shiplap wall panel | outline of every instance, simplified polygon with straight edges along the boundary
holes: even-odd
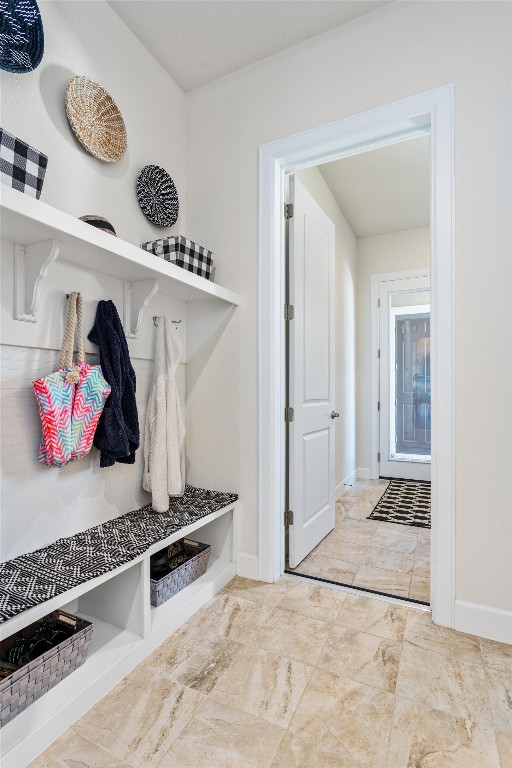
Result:
[[[49,267],[47,276],[42,282],[35,323],[23,322],[13,319],[14,252],[12,243],[0,240],[0,266],[2,278],[0,286],[0,313],[1,343],[6,344],[44,349],[59,349],[62,341],[66,304],[66,292],[81,291],[83,300],[85,351],[94,354],[98,349],[87,340],[87,334],[93,325],[98,300],[112,299],[123,322],[123,289],[122,274],[119,279],[88,271],[86,263],[82,269],[59,259]],[[136,339],[128,339],[129,354],[135,358],[152,359],[154,354],[156,330],[151,317],[166,315],[169,319],[182,321],[177,326],[182,346],[182,360],[186,361],[186,303],[158,293],[150,301],[144,315],[142,326]],[[66,253],[65,248],[61,255],[65,260]]]
[[[89,456],[59,469],[42,466],[36,461],[40,435],[40,423],[36,399],[32,387],[33,380],[58,369],[58,351],[17,346],[1,345],[0,350],[1,372],[0,424],[1,436],[1,537],[0,559],[5,560],[46,545],[61,537],[68,536],[137,508],[149,500],[149,495],[142,490],[143,449],[141,445],[134,465],[116,464],[112,468],[99,469],[99,452],[93,448]],[[137,399],[141,432],[143,436],[147,402],[153,373],[153,360],[131,358],[137,377]],[[177,380],[181,403],[185,404],[185,365],[179,365]],[[97,357],[89,354],[88,361],[96,364]]]

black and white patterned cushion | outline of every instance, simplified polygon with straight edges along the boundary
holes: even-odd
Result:
[[[142,554],[152,545],[179,531],[194,522],[236,501],[238,495],[213,491],[186,486],[184,497],[170,499],[169,510],[164,513],[155,512],[150,504],[73,536],[61,539],[49,546],[21,556],[0,565],[0,623],[30,608],[85,582],[117,568]]]

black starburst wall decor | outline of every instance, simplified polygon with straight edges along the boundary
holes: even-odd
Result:
[[[176,223],[179,211],[179,202],[177,190],[170,175],[161,167],[154,165],[147,165],[142,170],[137,180],[136,189],[138,201],[141,209],[147,218],[156,225],[164,227],[169,227]]]
[[[35,0],[0,0],[0,69],[17,74],[30,72],[38,66],[42,59],[44,51],[44,34],[40,11]]]

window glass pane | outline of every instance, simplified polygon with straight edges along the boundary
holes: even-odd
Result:
[[[391,458],[409,458],[417,460],[431,460],[431,406],[430,367],[430,319],[429,290],[405,293],[393,294],[391,298],[391,315],[394,320],[390,329],[394,337],[391,347],[394,352],[394,357],[391,361],[391,369],[394,380],[391,385],[395,395],[391,424]]]

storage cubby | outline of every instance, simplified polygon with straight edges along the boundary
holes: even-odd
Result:
[[[150,606],[151,618],[151,628],[155,629],[184,613],[188,619],[199,607],[217,592],[224,580],[226,571],[229,571],[235,559],[233,549],[234,543],[235,511],[231,510],[221,516],[197,529],[186,537],[211,546],[211,553],[206,573],[178,593],[168,601],[159,607]],[[150,604],[149,582],[146,597],[148,604]]]
[[[237,508],[234,502],[186,526],[148,548],[146,552],[130,562],[13,617],[0,626],[0,638],[8,637],[52,610],[60,608],[93,622],[94,627],[88,658],[83,665],[2,728],[2,768],[22,768],[118,683],[127,674],[236,575],[236,559],[235,550],[237,519]],[[184,536],[212,545],[212,552],[206,573],[157,609],[150,606],[150,555]]]

